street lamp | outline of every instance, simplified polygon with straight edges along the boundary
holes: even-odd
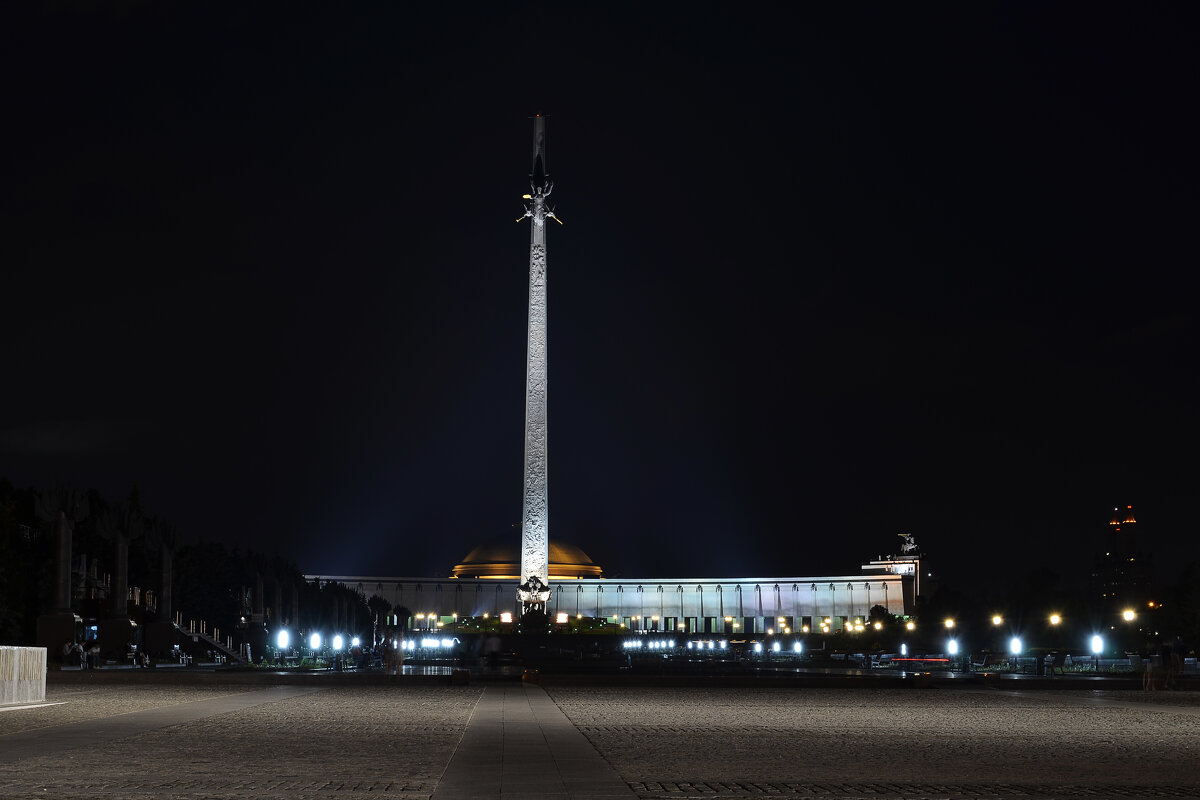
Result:
[[[1003,622],[1003,617],[997,614],[992,617],[992,624],[995,626],[1000,626]]]
[[[944,624],[947,629],[953,629],[955,626],[955,620],[952,618],[947,618],[944,620]]]
[[[1133,622],[1136,618],[1136,612],[1132,608],[1128,608],[1123,611],[1122,616],[1125,622]]]
[[[1049,620],[1050,624],[1056,626],[1060,624],[1062,620],[1061,616],[1056,613],[1050,615]]]
[[[914,621],[910,620],[906,622],[906,630],[910,631],[914,631],[916,626]]]

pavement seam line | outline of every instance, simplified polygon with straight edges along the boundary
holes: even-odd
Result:
[[[438,775],[430,792],[431,797],[435,793],[442,782],[461,746],[477,714],[489,687],[484,687],[484,690],[480,694],[473,706],[465,724],[442,770]]]

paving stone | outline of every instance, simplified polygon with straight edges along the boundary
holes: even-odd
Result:
[[[375,797],[428,798],[460,738],[481,690],[473,687],[453,688],[426,687],[406,688],[374,687],[321,690],[228,713],[20,760],[12,764],[0,764],[0,798],[174,797],[238,798]]]
[[[501,715],[471,714],[487,706],[480,686],[334,686],[272,695],[262,687],[97,685],[48,687],[48,700],[66,704],[0,713],[0,760],[19,743],[86,729],[89,721],[123,733],[23,756],[0,766],[0,798],[260,798],[270,800],[319,798],[427,800],[441,787],[462,798],[644,798],[887,798],[1200,797],[1200,693],[861,689],[769,689],[549,687],[548,694],[516,683],[487,689],[520,692],[525,704],[492,705]],[[476,756],[467,772],[446,771],[456,750],[473,741]],[[593,777],[600,760],[616,775],[603,787]],[[208,714],[224,705],[246,707]]]
[[[1143,708],[1126,696],[1109,702],[1090,692],[1032,692],[1018,694],[961,690],[696,689],[549,687],[553,700],[641,796],[706,796],[804,792],[822,794],[807,787],[828,782],[831,796],[863,794],[854,786],[898,785],[896,795],[923,794],[925,786],[977,786],[980,797],[1000,791],[994,787],[1019,784],[1044,797],[1043,787],[1072,787],[1079,793],[1154,786],[1166,796],[1200,796],[1200,720],[1193,697],[1178,692],[1179,703],[1151,700]]]

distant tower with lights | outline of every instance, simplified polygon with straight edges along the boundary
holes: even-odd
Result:
[[[527,336],[526,399],[524,451],[524,489],[522,511],[521,581],[517,592],[523,614],[533,611],[545,612],[550,595],[549,585],[547,407],[547,271],[546,224],[548,219],[557,219],[545,202],[554,187],[546,168],[545,118],[538,114],[534,123],[533,159],[529,193],[523,196],[528,202],[523,217],[532,220],[529,259],[529,294]]]
[[[1137,521],[1131,506],[1115,507],[1108,525],[1109,532],[1102,552],[1096,555],[1092,576],[1093,594],[1104,606],[1112,609],[1137,608],[1153,598],[1155,569],[1152,555],[1142,550],[1137,539]]]

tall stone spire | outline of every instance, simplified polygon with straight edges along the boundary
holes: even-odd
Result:
[[[556,218],[545,202],[553,187],[546,170],[545,118],[539,115],[535,118],[532,172],[530,176],[530,193],[523,196],[528,203],[524,216],[531,219],[529,299],[527,337],[527,365],[523,501],[522,514],[521,581],[518,594],[523,613],[536,610],[544,612],[550,593],[548,584],[548,487],[547,418],[547,257],[545,222]]]

